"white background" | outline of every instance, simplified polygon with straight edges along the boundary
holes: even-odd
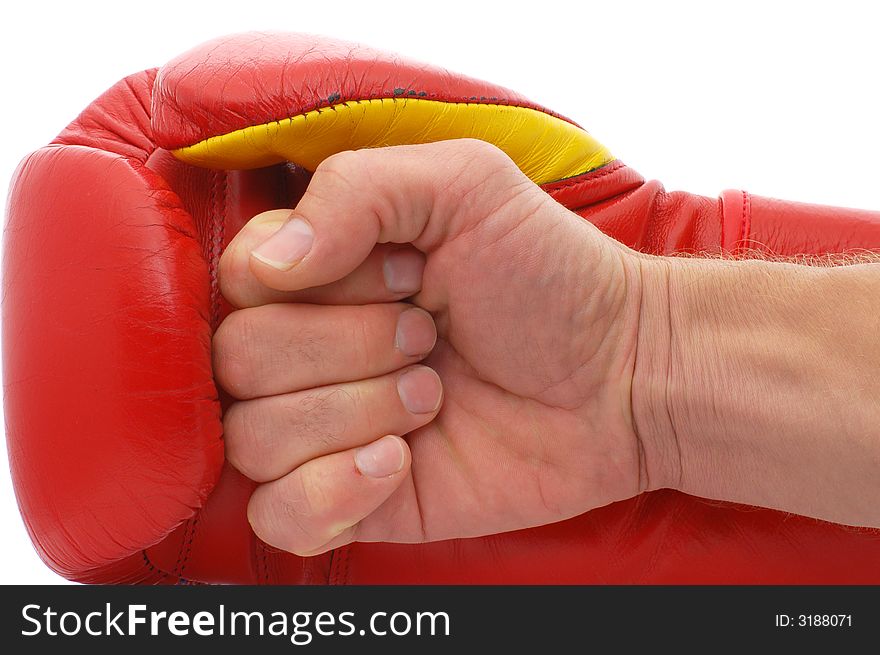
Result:
[[[53,138],[90,101],[124,75],[158,65],[202,41],[225,33],[255,29],[307,31],[363,42],[511,87],[584,125],[616,155],[647,176],[663,180],[668,188],[713,195],[728,187],[745,188],[754,193],[812,202],[880,209],[880,35],[880,17],[869,2],[796,2],[668,3],[517,0],[495,3],[480,1],[303,1],[177,2],[49,3],[9,0],[0,7],[0,135],[0,181],[4,190],[19,158]],[[61,581],[38,560],[18,515],[4,451],[0,456],[0,583],[52,583]]]

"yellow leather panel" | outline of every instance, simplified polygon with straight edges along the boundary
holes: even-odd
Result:
[[[595,169],[613,160],[613,156],[586,131],[563,120],[536,110],[518,106],[443,102],[425,99],[391,98],[347,102],[267,124],[252,126],[223,135],[209,138],[196,144],[173,151],[175,156],[185,162],[202,167],[228,169],[249,169],[290,161],[313,171],[322,160],[337,152],[362,148],[433,142],[453,138],[478,138],[494,144],[506,152],[527,176],[539,184],[566,178]]]

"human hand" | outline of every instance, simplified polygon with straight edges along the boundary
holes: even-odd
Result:
[[[249,504],[249,518],[257,535],[271,545],[300,554],[316,554],[352,541],[416,542],[483,535],[555,522],[637,494],[663,480],[651,474],[651,444],[640,443],[634,427],[631,390],[639,328],[642,260],[557,203],[526,178],[499,149],[479,141],[459,140],[434,144],[345,152],[322,163],[296,209],[271,211],[253,218],[226,250],[221,261],[221,289],[237,308],[214,335],[215,376],[238,401],[228,409],[224,421],[228,460],[244,474],[260,483]]]

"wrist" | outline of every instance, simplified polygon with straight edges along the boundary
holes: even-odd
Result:
[[[634,429],[641,455],[641,491],[651,491],[664,488],[680,489],[683,476],[681,450],[676,427],[670,408],[670,373],[673,366],[673,353],[672,316],[669,303],[673,263],[670,259],[633,253],[634,261],[639,271],[641,294],[631,396]]]
[[[755,297],[772,297],[772,274],[760,269],[761,263],[717,259],[642,257],[643,294],[633,392],[634,421],[646,455],[649,489],[670,488],[701,497],[755,503],[758,496],[748,497],[741,492],[745,486],[756,490],[761,458],[766,456],[767,433],[784,431],[784,426],[773,425],[775,410],[772,390],[765,387],[774,384],[763,369],[765,354],[792,346],[776,340],[786,332],[767,311],[774,302],[756,303]]]
[[[780,265],[719,259],[642,257],[643,294],[633,392],[634,421],[646,456],[647,490],[668,488],[707,498],[764,505],[761,475],[779,475],[781,471],[762,470],[763,458],[780,454],[767,451],[770,445],[797,449],[798,435],[789,436],[771,445],[766,435],[782,437],[789,425],[779,423],[779,406],[797,401],[775,394],[775,385],[791,394],[790,378],[800,374],[797,358],[790,355],[809,350],[809,336],[797,331],[797,301],[786,308],[781,296],[790,286],[778,279]]]
[[[876,309],[864,299],[876,297],[880,277],[874,265],[833,267],[766,262],[683,258],[642,258],[643,298],[632,396],[634,422],[645,453],[648,489],[670,488],[701,497],[767,507],[844,523],[876,526],[880,520],[874,499],[880,495],[880,483],[874,462],[880,460],[880,443],[876,431],[880,390],[876,374],[880,356],[875,341]]]

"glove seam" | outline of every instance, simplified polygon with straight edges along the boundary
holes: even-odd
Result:
[[[254,127],[263,127],[286,122],[303,115],[316,112],[333,111],[340,106],[385,100],[396,102],[411,100],[427,100],[444,104],[513,107],[531,110],[565,122],[581,130],[586,131],[580,124],[565,116],[536,103],[513,97],[482,96],[452,96],[422,91],[396,89],[391,95],[386,91],[364,95],[343,96],[337,93],[282,114],[274,114],[263,122],[258,124],[249,123],[238,127],[226,126],[224,132],[200,135],[179,144],[165,135],[154,135],[154,145],[172,151],[192,147],[204,141]],[[179,105],[174,108],[180,121],[185,122],[184,115],[191,115],[194,107],[190,107],[184,112]],[[161,116],[156,120],[160,124],[168,121],[167,117]],[[168,95],[167,89],[161,92],[163,98]]]
[[[180,576],[173,575],[153,563],[149,557],[145,548],[140,552],[145,565],[151,573],[155,573],[162,576],[162,582],[172,582],[176,584],[181,580]]]
[[[182,578],[182,574],[186,567],[192,550],[192,546],[199,522],[199,514],[196,514],[194,517],[188,520],[183,539],[175,566],[172,571],[172,575]]]
[[[269,553],[267,548],[257,539],[255,534],[251,531],[251,535],[256,547],[257,554],[258,582],[266,585],[270,584],[270,580],[268,562],[268,557]]]
[[[746,248],[746,244],[749,238],[750,232],[750,194],[744,190],[742,192],[742,216],[740,230],[740,237],[736,247],[737,250],[742,250]]]
[[[216,329],[220,321],[219,261],[223,248],[223,242],[225,235],[226,210],[228,195],[228,176],[226,172],[216,171],[213,176],[209,201],[211,210],[210,245],[206,254],[211,286],[211,323],[212,329]]]
[[[350,545],[346,545],[336,549],[333,552],[333,558],[331,562],[331,568],[328,583],[332,585],[346,585],[349,577]]]
[[[612,174],[626,165],[621,161],[616,159],[611,162],[590,171],[586,171],[570,178],[547,183],[542,186],[546,192],[551,194],[554,192],[575,187],[582,184],[586,184],[594,180]]]

